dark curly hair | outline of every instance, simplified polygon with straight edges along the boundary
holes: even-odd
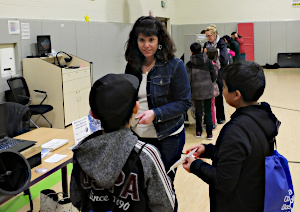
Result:
[[[129,35],[128,40],[125,45],[126,46],[125,57],[126,61],[135,69],[139,69],[144,61],[145,57],[140,51],[138,47],[137,40],[139,34],[143,34],[145,36],[150,36],[154,35],[158,37],[158,44],[162,45],[162,49],[158,49],[155,54],[155,58],[160,61],[167,62],[175,57],[174,53],[176,52],[176,48],[174,43],[169,34],[165,28],[162,24],[157,18],[150,16],[142,16],[136,21]]]

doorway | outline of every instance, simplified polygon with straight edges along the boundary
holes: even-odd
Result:
[[[171,36],[171,31],[170,18],[160,17],[155,17],[159,20],[160,20],[163,25],[169,33]]]

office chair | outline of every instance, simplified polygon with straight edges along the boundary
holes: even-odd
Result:
[[[7,82],[12,92],[14,101],[18,103],[29,107],[31,112],[31,115],[41,115],[49,124],[52,129],[52,125],[51,122],[43,115],[46,113],[54,109],[51,105],[44,105],[42,104],[45,100],[47,97],[47,93],[44,91],[38,90],[34,90],[34,91],[45,95],[45,96],[41,102],[37,105],[31,105],[31,100],[29,90],[26,82],[24,78],[22,77],[15,77],[8,79]],[[30,119],[30,122],[37,128],[39,128],[37,124],[35,123]]]
[[[12,149],[5,149],[1,145],[0,152],[0,205],[10,198],[23,191],[24,191],[24,194],[29,196],[29,199],[31,212],[33,211],[33,205],[31,193],[29,189],[29,185],[31,177],[31,167],[29,162],[23,155],[16,151]],[[12,137],[17,136],[26,132],[29,131],[30,115],[30,109],[27,107],[21,104],[13,102],[7,102],[3,103],[0,103],[0,139],[7,137],[5,136]]]
[[[5,127],[6,135],[7,136],[11,138],[20,135],[29,131],[30,129],[30,119],[31,115],[30,108],[18,103],[14,102],[7,102],[3,103],[0,103],[0,119],[4,119],[0,121],[0,125],[3,127]],[[3,130],[0,126],[0,138],[1,140],[1,134]],[[3,106],[6,109],[2,109]],[[2,111],[4,110],[5,112]]]

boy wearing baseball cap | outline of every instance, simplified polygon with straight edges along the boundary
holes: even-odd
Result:
[[[137,99],[139,81],[135,76],[124,74],[108,74],[96,81],[91,89],[89,99],[92,116],[101,121],[103,129],[95,132],[78,144],[73,150],[74,154],[73,159],[73,169],[71,179],[70,192],[72,204],[82,211],[97,211],[101,212],[114,211],[141,212],[146,211],[169,212],[173,211],[175,200],[175,196],[170,182],[167,176],[158,151],[154,146],[141,142],[132,132],[129,125],[132,115],[137,113],[139,106]]]

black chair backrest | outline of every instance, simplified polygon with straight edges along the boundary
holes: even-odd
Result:
[[[28,87],[26,82],[24,78],[22,77],[15,77],[7,80],[7,82],[11,90],[12,90],[15,101],[16,102],[23,105],[29,104],[28,103],[30,99],[30,95]]]
[[[29,131],[30,129],[30,122],[31,112],[29,108],[29,107],[13,102],[6,102],[5,104],[4,102],[5,110],[5,123],[3,123],[5,128],[6,134],[6,136],[10,137],[14,137]]]

